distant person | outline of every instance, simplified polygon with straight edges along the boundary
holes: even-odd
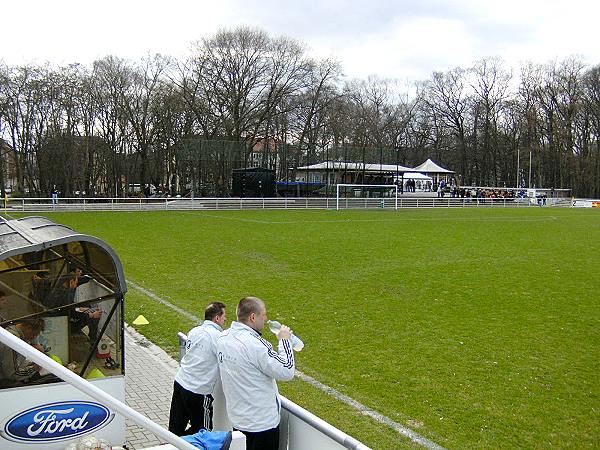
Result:
[[[56,187],[56,185],[53,185],[53,188],[51,192],[52,203],[53,205],[57,205],[58,203],[58,196],[59,192]]]
[[[239,302],[237,309],[237,321],[232,322],[231,327],[222,333],[217,342],[218,358],[221,378],[226,401],[228,415],[234,427],[246,436],[246,450],[277,450],[279,446],[280,400],[276,380],[287,381],[293,379],[295,368],[294,354],[290,340],[293,332],[286,326],[282,326],[277,335],[279,342],[277,353],[271,344],[260,336],[267,319],[267,311],[263,301],[255,297],[246,297]]]
[[[78,298],[81,297],[77,292],[78,287],[90,281],[91,277],[83,273],[82,269],[71,263],[68,263],[68,274],[59,276],[58,279],[51,279],[46,272],[40,271],[32,276],[32,290],[30,294],[31,299],[43,305],[48,309],[55,310],[52,314],[63,314],[57,308],[87,300]],[[95,342],[97,338],[99,324],[103,311],[94,304],[88,304],[84,306],[77,306],[69,309],[69,320],[71,333],[80,333],[87,325],[88,331],[88,337],[91,345]]]
[[[87,304],[86,306],[76,307],[70,310],[69,317],[70,328],[72,333],[80,333],[87,325],[88,331],[88,337],[90,345],[93,345],[97,339],[98,335],[99,322],[102,315],[103,311],[94,304]],[[66,303],[70,304],[78,302],[77,288],[82,285],[90,281],[91,277],[84,275],[82,269],[71,264],[69,267],[69,275],[62,285],[64,291],[66,291]]]
[[[193,328],[188,334],[186,344],[186,352],[181,361],[179,369],[175,377],[169,420],[169,431],[179,436],[194,434],[201,429],[212,430],[213,407],[213,391],[219,376],[217,359],[216,342],[226,321],[225,305],[220,302],[213,302],[206,307],[204,315],[205,319],[202,325]]]
[[[18,382],[22,382],[26,383],[39,375],[40,367],[36,364],[29,361],[22,355],[18,352],[3,344],[0,344],[0,386],[5,387],[13,385]],[[45,324],[42,319],[33,319],[29,320],[24,320],[6,328],[6,330],[41,351],[46,351],[43,347],[36,342],[37,337],[44,330]]]
[[[54,307],[52,303],[54,299],[52,296],[52,282],[48,276],[48,272],[40,271],[32,274],[32,289],[29,297],[33,300],[43,305],[48,308]]]

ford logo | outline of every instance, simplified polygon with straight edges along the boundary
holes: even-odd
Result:
[[[98,403],[83,401],[67,401],[47,404],[35,407],[19,413],[8,420],[4,428],[4,436],[12,440],[29,442],[56,441],[64,440],[85,434],[102,427],[109,423],[114,416],[106,407]]]

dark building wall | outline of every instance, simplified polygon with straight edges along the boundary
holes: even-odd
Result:
[[[275,197],[275,171],[269,169],[259,168],[248,168],[246,169],[235,169],[232,173],[233,180],[232,185],[232,196],[237,197]]]

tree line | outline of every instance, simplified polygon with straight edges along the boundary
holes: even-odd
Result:
[[[524,63],[516,74],[498,58],[484,58],[470,66],[432,73],[430,78],[403,85],[397,81],[378,77],[347,80],[338,61],[311,58],[302,43],[288,37],[275,37],[262,30],[244,27],[219,32],[195,42],[187,58],[178,59],[157,55],[130,61],[110,55],[87,66],[76,64],[56,68],[47,64],[10,66],[0,62],[0,133],[14,173],[13,194],[47,196],[54,185],[66,196],[85,191],[89,195],[123,196],[132,184],[164,186],[166,191],[185,194],[188,190],[207,195],[228,195],[232,168],[259,165],[275,168],[279,179],[294,179],[294,167],[329,159],[392,163],[413,167],[429,157],[455,171],[460,185],[515,186],[524,182],[540,187],[571,188],[575,196],[600,197],[600,65],[589,67],[578,56],[542,64]],[[0,157],[0,185],[4,194],[9,162]]]

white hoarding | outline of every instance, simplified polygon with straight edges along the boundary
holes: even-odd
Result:
[[[125,443],[125,419],[111,410],[67,383],[57,383],[0,390],[0,449],[13,450],[37,449],[50,450],[63,450],[69,443],[76,442],[83,436],[92,435],[106,440],[114,446],[121,445]],[[119,400],[124,402],[124,377],[118,376],[109,378],[90,380],[96,386]]]

